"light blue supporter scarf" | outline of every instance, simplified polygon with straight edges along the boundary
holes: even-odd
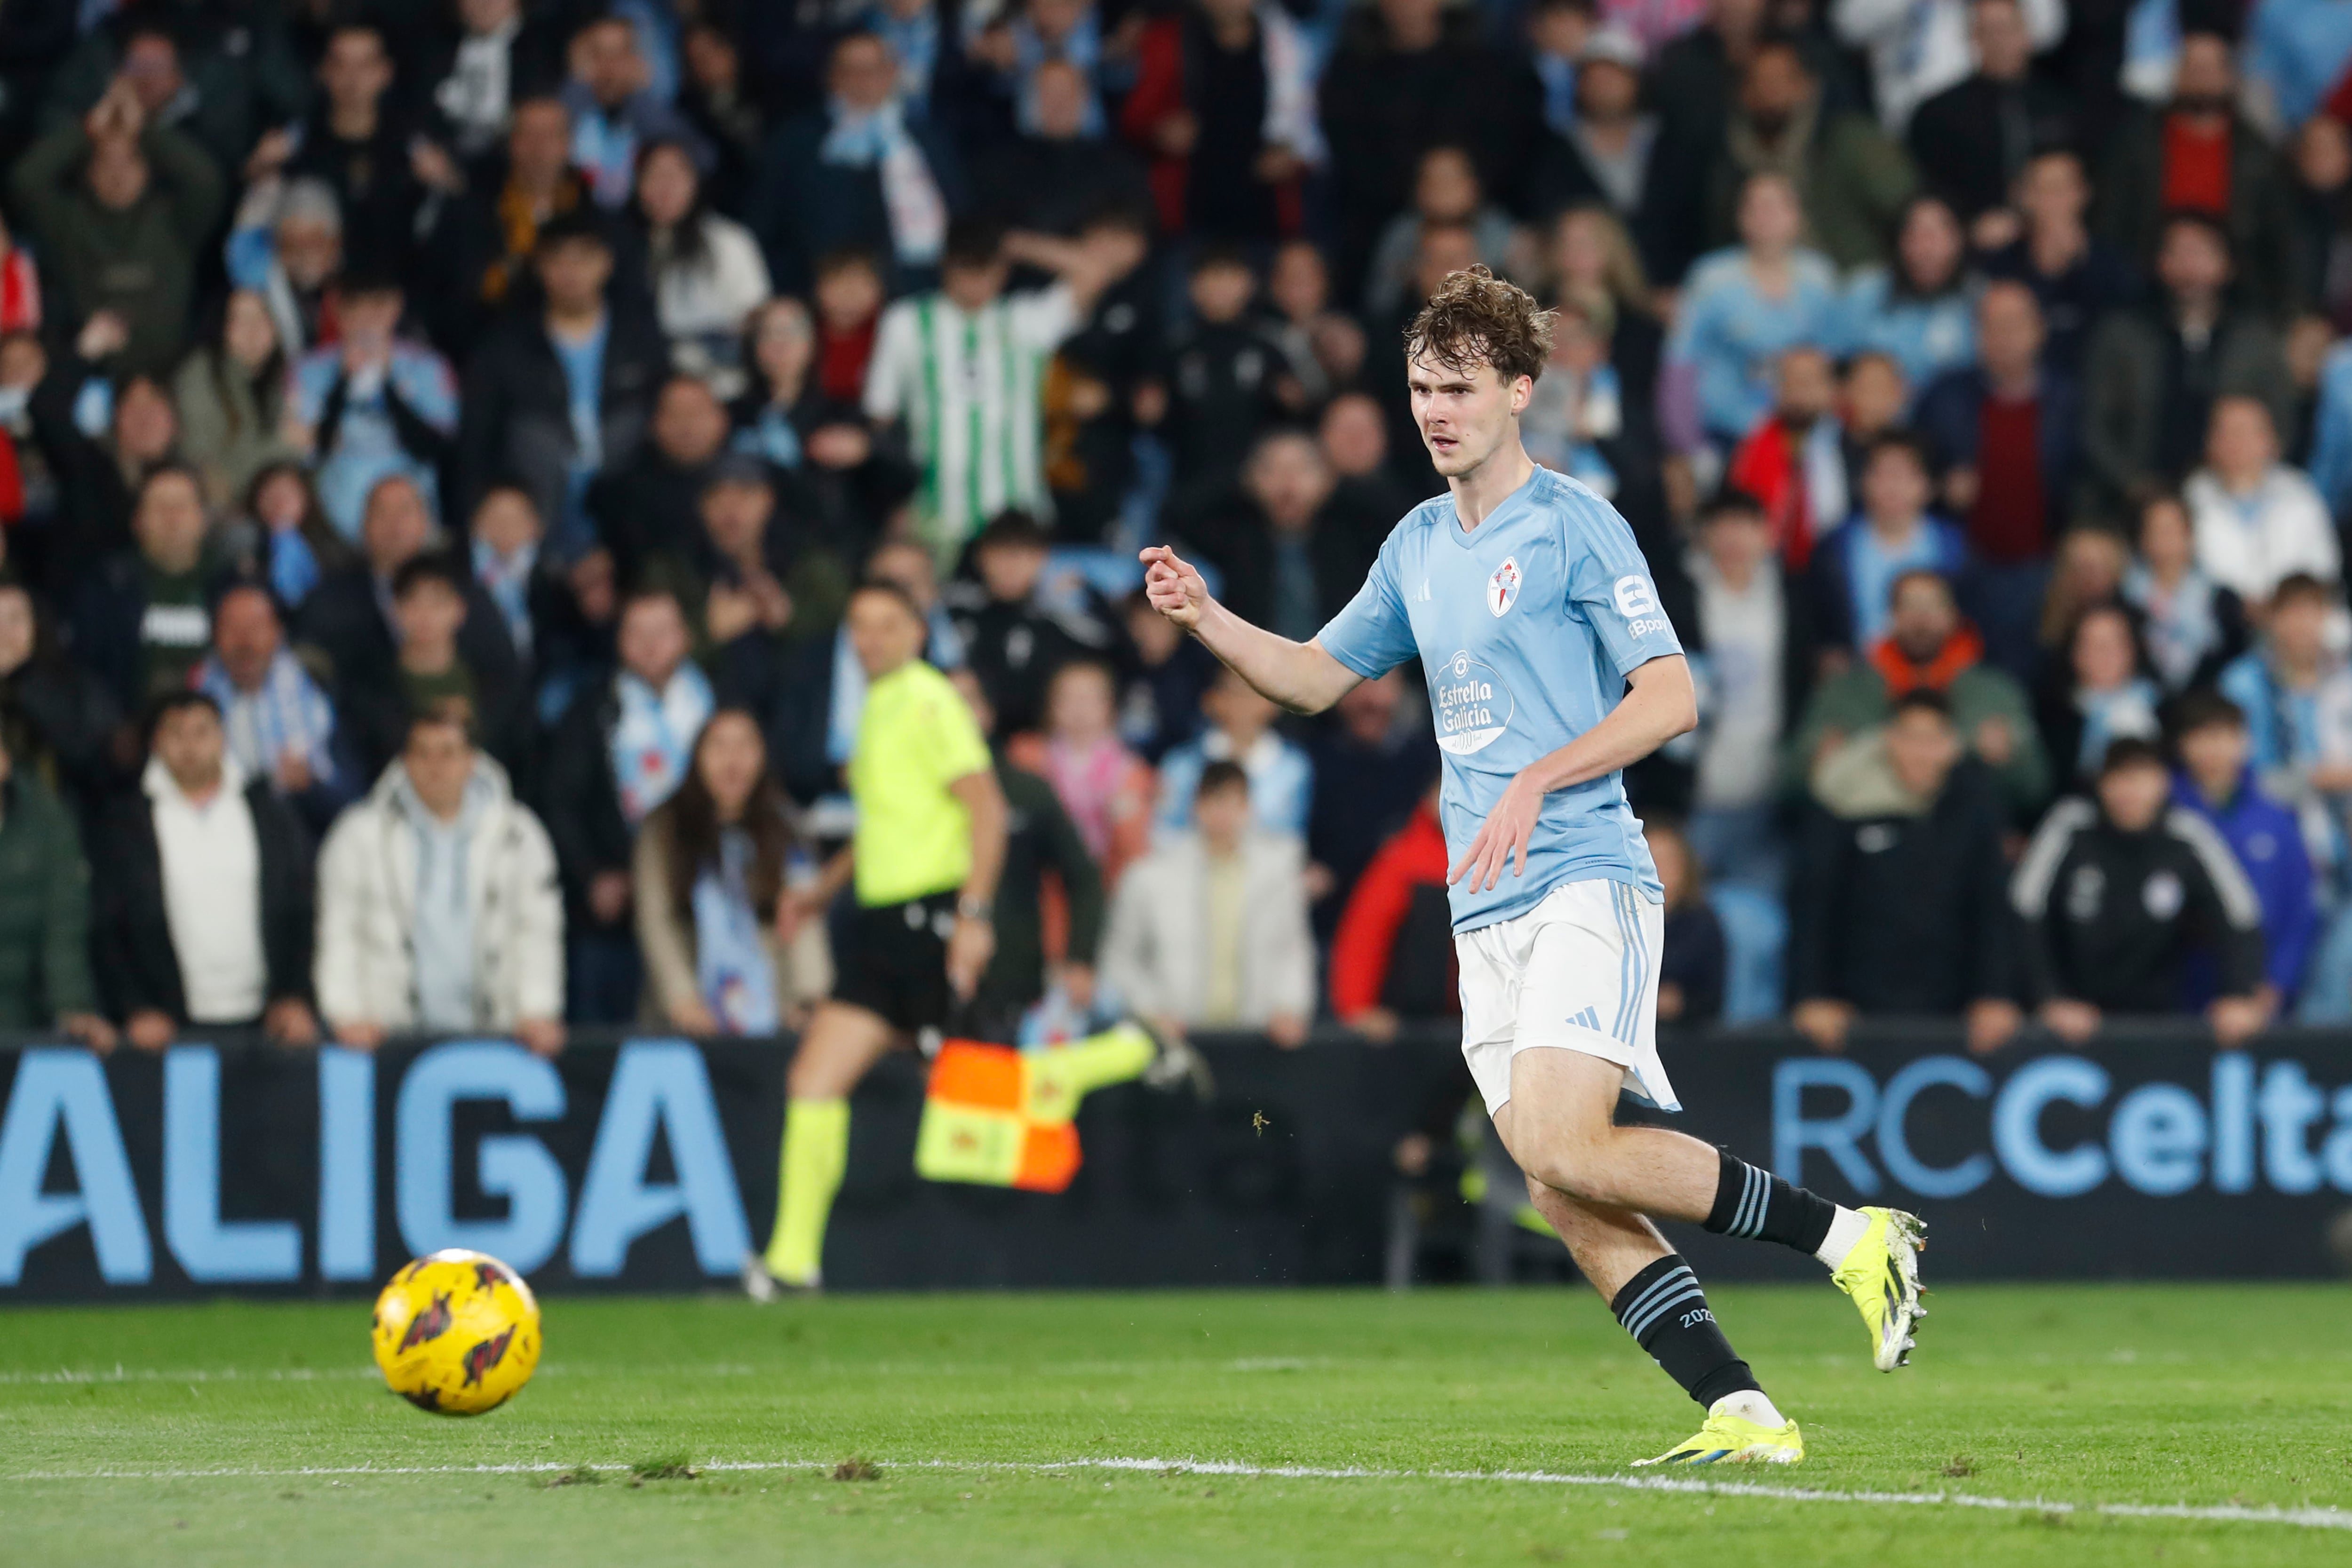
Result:
[[[527,659],[533,650],[534,634],[529,602],[531,580],[540,551],[537,542],[525,542],[509,557],[502,557],[485,540],[473,541],[471,555],[476,579],[488,595],[506,626],[517,651]]]
[[[620,710],[610,739],[610,760],[622,814],[633,827],[671,795],[684,777],[697,737],[715,704],[710,686],[700,669],[690,662],[681,665],[659,694],[642,678],[624,671],[614,681]]]
[[[762,923],[751,902],[747,881],[753,843],[741,827],[727,827],[721,832],[719,865],[702,867],[692,889],[691,905],[695,923],[697,982],[704,1004],[725,1034],[748,1036],[772,1034],[778,1026],[779,1012],[773,972],[762,940]]]
[[[289,609],[299,607],[320,582],[323,574],[312,545],[295,529],[270,535],[268,572],[272,590]]]
[[[820,146],[819,156],[824,163],[864,168],[874,166],[909,138],[901,109],[896,100],[862,114],[836,100],[833,106],[832,124]]]
[[[2135,678],[2120,687],[2100,693],[2078,689],[2074,701],[2084,721],[2075,764],[2086,777],[2097,773],[2111,742],[2126,738],[2155,740],[2162,733],[2157,712],[2161,697],[2153,683],[2143,678]]]

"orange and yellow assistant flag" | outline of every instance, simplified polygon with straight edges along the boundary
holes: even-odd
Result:
[[[1150,1036],[1133,1025],[1120,1025],[1084,1040],[1032,1050],[968,1040],[944,1041],[931,1065],[915,1156],[916,1172],[925,1179],[1057,1193],[1066,1189],[1082,1163],[1075,1115],[1087,1092],[1140,1076],[1156,1051]]]

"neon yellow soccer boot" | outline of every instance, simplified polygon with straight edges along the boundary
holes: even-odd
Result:
[[[1804,1460],[1804,1445],[1798,1422],[1789,1418],[1777,1427],[1752,1421],[1728,1408],[1743,1401],[1739,1394],[1715,1401],[1699,1433],[1657,1458],[1633,1461],[1638,1467],[1664,1465],[1694,1466],[1722,1462],[1795,1464]]]
[[[1853,1300],[1873,1338],[1874,1362],[1878,1370],[1888,1373],[1907,1363],[1909,1352],[1915,1347],[1914,1329],[1928,1314],[1920,1302],[1918,1255],[1925,1247],[1925,1225],[1916,1215],[1898,1210],[1868,1205],[1857,1211],[1869,1222],[1862,1236],[1832,1270],[1832,1280]]]

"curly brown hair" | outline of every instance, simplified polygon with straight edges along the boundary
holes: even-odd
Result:
[[[1405,331],[1404,344],[1408,359],[1426,356],[1450,370],[1467,371],[1481,363],[1491,364],[1507,384],[1521,376],[1538,377],[1552,348],[1554,313],[1542,309],[1526,290],[1496,277],[1482,264],[1449,274]]]

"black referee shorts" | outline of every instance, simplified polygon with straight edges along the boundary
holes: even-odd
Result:
[[[948,938],[953,927],[959,893],[950,890],[904,903],[856,909],[847,923],[845,950],[836,956],[836,978],[832,999],[876,1013],[897,1028],[911,1032],[946,1026],[951,998],[945,965]]]

